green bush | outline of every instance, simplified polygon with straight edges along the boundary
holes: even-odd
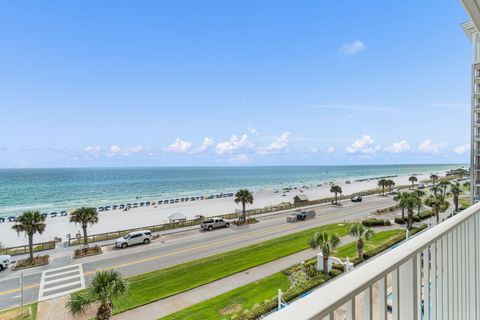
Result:
[[[343,272],[345,271],[345,266],[342,264],[333,264],[332,267],[332,269],[335,269],[340,271]]]
[[[381,219],[371,218],[372,219],[367,219],[362,221],[362,223],[363,225],[368,227],[377,226],[390,226],[391,224],[389,220],[385,219]]]
[[[343,272],[337,269],[331,269],[329,273],[329,275],[332,279],[333,278],[341,274]]]
[[[406,235],[402,234],[379,246],[374,249],[370,250],[371,251],[364,252],[363,257],[364,261],[378,254],[383,251],[400,242],[404,240]]]
[[[405,224],[406,222],[404,218],[400,217],[395,217],[395,223],[400,224]]]

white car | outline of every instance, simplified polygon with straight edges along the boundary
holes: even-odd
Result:
[[[115,245],[118,248],[126,248],[129,246],[139,244],[148,244],[152,241],[153,237],[151,231],[147,230],[140,230],[142,231],[137,231],[129,233],[122,237],[117,239]]]
[[[0,271],[1,271],[8,268],[10,264],[11,260],[11,256],[9,255],[0,255]]]

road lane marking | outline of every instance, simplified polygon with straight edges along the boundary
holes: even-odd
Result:
[[[85,283],[83,269],[81,263],[76,265],[53,269],[47,271],[43,271],[40,283],[38,301],[41,301],[50,299],[69,294],[71,293],[85,288]]]

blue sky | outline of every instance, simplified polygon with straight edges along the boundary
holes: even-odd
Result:
[[[459,1],[398,1],[381,4],[377,1],[149,1],[116,1],[4,1],[0,3],[0,167],[159,166],[190,165],[283,165],[409,163],[464,163],[468,161],[471,46],[459,25],[468,19]]]

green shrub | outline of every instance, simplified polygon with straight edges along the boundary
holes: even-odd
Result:
[[[364,261],[378,254],[383,251],[400,242],[404,240],[406,235],[402,234],[398,236],[385,243],[380,246],[376,247],[376,248],[366,252],[364,252],[363,257]]]
[[[342,264],[333,264],[332,267],[332,269],[335,269],[340,271],[343,272],[345,271],[345,266]]]
[[[331,269],[329,273],[329,276],[333,278],[341,274],[343,272],[337,269]]]
[[[368,227],[377,226],[387,226],[391,225],[390,221],[386,219],[382,219],[370,218],[372,219],[367,219],[362,221],[362,223],[363,225]]]
[[[395,217],[395,223],[400,224],[405,224],[406,222],[404,218],[400,217]]]

